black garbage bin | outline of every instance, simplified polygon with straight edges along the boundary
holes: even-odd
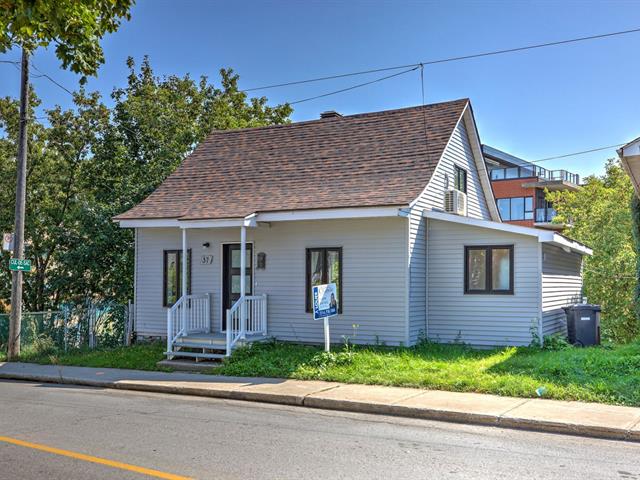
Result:
[[[566,314],[568,339],[569,343],[581,346],[600,345],[600,318],[601,306],[592,304],[576,304],[564,308]]]

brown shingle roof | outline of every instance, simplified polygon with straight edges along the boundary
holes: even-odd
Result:
[[[463,99],[438,104],[309,121],[285,125],[226,131],[217,131],[210,134],[152,194],[139,204],[114,219],[178,218],[184,220],[234,218],[243,217],[256,212],[328,208],[394,205],[407,205],[418,196],[428,183],[448,141],[469,100]],[[427,142],[424,136],[426,122]]]

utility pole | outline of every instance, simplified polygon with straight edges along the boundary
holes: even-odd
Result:
[[[15,219],[14,241],[13,250],[13,258],[24,259],[24,237],[26,194],[27,154],[27,140],[29,89],[29,53],[24,46],[22,52],[21,79],[19,138],[17,161]],[[11,307],[9,331],[8,360],[14,360],[20,355],[20,342],[22,311],[23,283],[23,271],[12,271],[12,278]]]

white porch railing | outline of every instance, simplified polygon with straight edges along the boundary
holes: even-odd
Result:
[[[226,311],[226,355],[229,356],[237,342],[243,339],[248,335],[267,335],[267,294],[263,295],[244,296],[239,299],[231,308]]]
[[[175,303],[170,307],[167,313],[167,353],[173,352],[173,345],[178,338],[184,336],[194,333],[206,333],[211,331],[211,294],[207,294],[191,295],[184,295]]]

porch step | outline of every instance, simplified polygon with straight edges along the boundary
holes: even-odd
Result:
[[[180,357],[201,358],[210,359],[221,359],[225,358],[225,354],[210,353],[186,352],[182,351],[176,351],[172,352],[165,352],[166,356]]]
[[[226,342],[207,343],[197,342],[181,341],[177,341],[173,343],[174,347],[192,348],[214,350],[226,350]]]

